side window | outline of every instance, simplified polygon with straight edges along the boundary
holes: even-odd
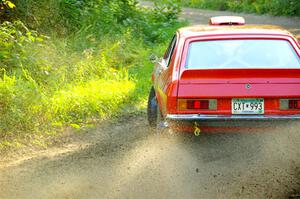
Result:
[[[170,61],[173,54],[174,49],[176,44],[177,39],[176,35],[174,36],[173,37],[169,45],[169,46],[164,55],[164,60],[166,64],[167,68],[169,65]]]

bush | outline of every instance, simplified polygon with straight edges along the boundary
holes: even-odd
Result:
[[[181,2],[181,5],[191,7],[218,10],[229,10],[239,12],[252,12],[262,14],[282,15],[291,16],[300,16],[300,0],[226,0],[228,1],[220,0],[178,0],[178,2]],[[152,0],[155,2],[166,2],[166,0]]]
[[[0,126],[1,132],[0,136],[2,139],[8,136],[15,136],[30,132],[37,132],[39,126],[39,122],[43,120],[40,116],[42,112],[42,107],[40,102],[43,101],[42,96],[35,84],[29,81],[25,81],[20,79],[16,79],[16,77],[11,77],[4,75],[3,79],[0,79],[0,119]]]
[[[16,10],[7,10],[5,17],[0,14],[0,20],[10,19],[10,22],[4,20],[0,28],[0,124],[0,147],[9,146],[11,142],[17,138],[34,138],[46,137],[69,126],[76,128],[119,114],[125,105],[144,107],[148,91],[150,86],[151,64],[148,60],[149,55],[152,50],[160,52],[162,51],[176,29],[181,25],[176,21],[179,11],[179,6],[170,4],[158,5],[153,10],[138,8],[134,0],[90,0],[43,0],[39,1],[29,0],[15,0]]]
[[[54,121],[62,123],[82,123],[88,120],[99,120],[99,118],[105,118],[117,113],[120,109],[120,106],[124,104],[131,92],[133,92],[135,84],[131,81],[127,80],[112,81],[100,80],[95,80],[77,85],[73,85],[65,90],[61,90],[54,94],[49,105],[50,115],[55,116]]]
[[[31,44],[37,42],[44,40],[42,37],[39,37],[36,31],[30,31],[22,22],[18,21],[12,23],[7,21],[1,24],[0,29],[0,63],[2,68],[6,70],[11,72],[15,70],[20,66],[20,62],[28,62],[30,57],[25,57],[25,48]]]

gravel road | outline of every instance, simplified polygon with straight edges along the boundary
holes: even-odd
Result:
[[[0,160],[0,198],[44,198],[164,198],[300,198],[300,122],[290,122],[279,125],[274,122],[273,128],[259,132],[246,132],[223,134],[203,134],[198,137],[191,134],[167,134],[161,135],[153,134],[147,126],[146,116],[142,114],[141,116],[126,117],[113,122],[105,121],[95,130],[85,133],[76,134],[68,137],[65,144],[29,154],[22,157],[18,156],[8,161]],[[300,18],[294,18],[262,16],[247,14],[241,14],[250,23],[264,23],[282,25],[296,33],[300,28]],[[224,15],[230,15],[234,13],[191,9],[183,9],[181,17],[189,20],[193,23],[207,23],[209,16]]]

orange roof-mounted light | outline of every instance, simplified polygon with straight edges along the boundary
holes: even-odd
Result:
[[[217,16],[219,17],[214,17],[210,18],[209,23],[209,25],[245,25],[245,19],[243,17],[235,16]]]

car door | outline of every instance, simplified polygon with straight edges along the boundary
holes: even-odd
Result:
[[[163,58],[161,59],[157,65],[156,70],[154,76],[154,86],[156,91],[156,95],[162,114],[166,113],[167,99],[167,89],[170,83],[172,72],[170,68],[170,64],[173,56],[175,47],[177,42],[177,36],[175,35],[172,39],[165,53]]]

